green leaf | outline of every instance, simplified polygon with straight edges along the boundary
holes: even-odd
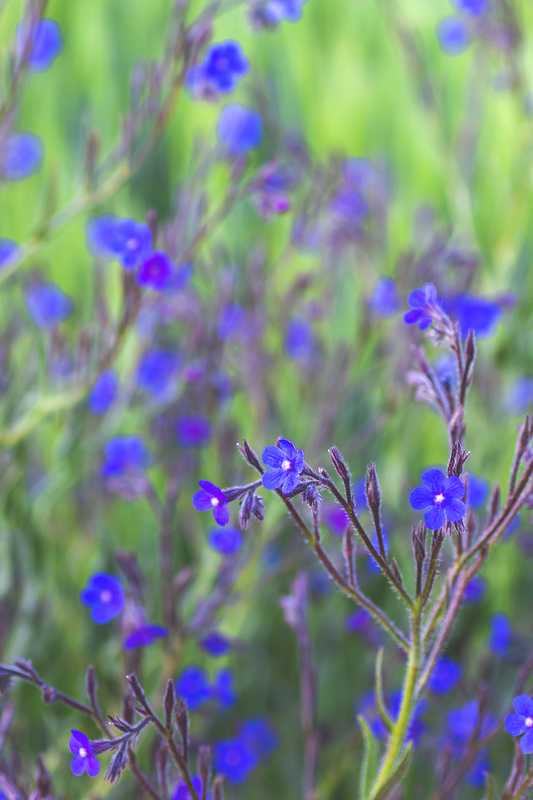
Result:
[[[408,772],[412,755],[413,745],[410,741],[399,758],[394,770],[386,782],[381,788],[378,793],[372,796],[372,800],[385,800],[391,790],[400,784]]]
[[[368,800],[373,780],[377,771],[379,759],[379,743],[363,716],[358,715],[357,719],[361,730],[364,742],[364,752],[361,767],[359,782],[359,800]]]
[[[498,800],[499,794],[498,787],[494,777],[488,773],[485,773],[485,795],[484,800]]]

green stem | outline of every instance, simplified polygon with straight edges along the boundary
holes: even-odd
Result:
[[[416,684],[421,661],[420,606],[416,603],[412,618],[412,633],[399,713],[389,737],[386,752],[370,794],[370,800],[376,800],[389,779],[394,775],[398,759],[404,746],[408,730],[413,714],[416,698]]]

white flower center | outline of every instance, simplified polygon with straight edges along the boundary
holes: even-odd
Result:
[[[281,464],[281,469],[284,471],[288,471],[291,467],[291,461],[288,459],[284,459]]]
[[[440,504],[444,501],[445,498],[443,493],[437,493],[439,494],[435,495],[434,500],[435,503]]]
[[[215,507],[217,507],[218,506],[220,501],[219,500],[217,497],[212,497],[210,501],[212,506]]]
[[[127,249],[129,250],[133,250],[137,248],[138,244],[137,245],[137,241],[135,238],[131,238],[127,240],[126,245]]]
[[[112,598],[112,593],[108,590],[102,590],[100,594],[100,599],[102,603],[106,604],[110,602]]]
[[[527,717],[525,720],[525,726],[529,728],[533,726],[533,718],[531,717]]]
[[[81,747],[80,746],[78,753],[79,751],[79,756],[82,758],[86,758],[87,756],[87,751],[85,748]]]

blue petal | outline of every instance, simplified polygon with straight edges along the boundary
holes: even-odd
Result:
[[[433,505],[433,493],[429,491],[429,489],[422,487],[417,487],[409,494],[409,501],[413,509],[421,510]]]
[[[201,511],[207,511],[212,508],[211,501],[211,496],[207,494],[206,490],[201,489],[194,494],[192,500],[193,505],[196,510]]]
[[[414,324],[418,323],[420,319],[424,318],[424,312],[420,309],[414,309],[404,314],[404,322],[407,324]]]
[[[299,481],[299,477],[297,473],[293,471],[284,473],[286,476],[282,486],[282,490],[284,494],[288,494],[292,492],[296,487]]]
[[[414,309],[421,309],[425,307],[426,303],[426,294],[424,290],[419,288],[414,290],[409,294],[408,299],[408,304]]]
[[[285,458],[285,455],[281,449],[273,445],[271,445],[266,447],[263,451],[262,455],[262,459],[265,465],[276,468],[280,467],[282,462]]]
[[[510,713],[505,720],[505,728],[506,732],[512,736],[518,736],[526,731],[525,719],[522,715],[515,713]]]
[[[278,446],[283,452],[286,456],[288,458],[292,461],[296,456],[297,451],[295,445],[291,441],[286,439],[280,438],[278,441]]]
[[[466,510],[465,504],[460,500],[454,498],[445,504],[446,515],[449,521],[453,522],[457,522],[463,518],[465,514]]]
[[[533,753],[533,730],[531,727],[525,734],[520,741],[520,748],[524,754],[529,754]]]
[[[421,476],[421,480],[429,487],[434,494],[440,493],[444,493],[446,486],[446,482],[447,480],[445,474],[439,469],[432,468],[424,471]]]
[[[533,717],[533,699],[528,695],[519,695],[513,699],[513,707],[516,713],[524,717]]]
[[[228,508],[226,504],[224,504],[213,508],[213,516],[215,520],[220,526],[224,526],[228,524],[230,517],[230,513]]]
[[[465,492],[465,488],[463,483],[461,479],[455,476],[451,476],[448,480],[445,493],[447,498],[456,498],[462,500],[464,497]]]
[[[434,507],[429,511],[425,513],[424,518],[425,523],[428,528],[432,530],[437,530],[443,527],[445,520],[445,515],[443,509],[440,507]]]
[[[286,472],[280,468],[274,470],[270,470],[264,473],[262,477],[262,482],[264,487],[272,490],[280,488],[285,478]]]

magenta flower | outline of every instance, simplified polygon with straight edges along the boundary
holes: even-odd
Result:
[[[80,776],[86,772],[91,777],[95,777],[100,772],[100,765],[95,756],[90,740],[82,731],[72,729],[69,747],[73,757],[71,763],[71,771],[76,776]]]
[[[224,493],[220,488],[208,481],[202,480],[197,483],[202,488],[194,494],[192,502],[195,509],[199,511],[211,511],[215,520],[219,525],[224,526],[229,522],[230,516],[228,506],[228,499]]]

